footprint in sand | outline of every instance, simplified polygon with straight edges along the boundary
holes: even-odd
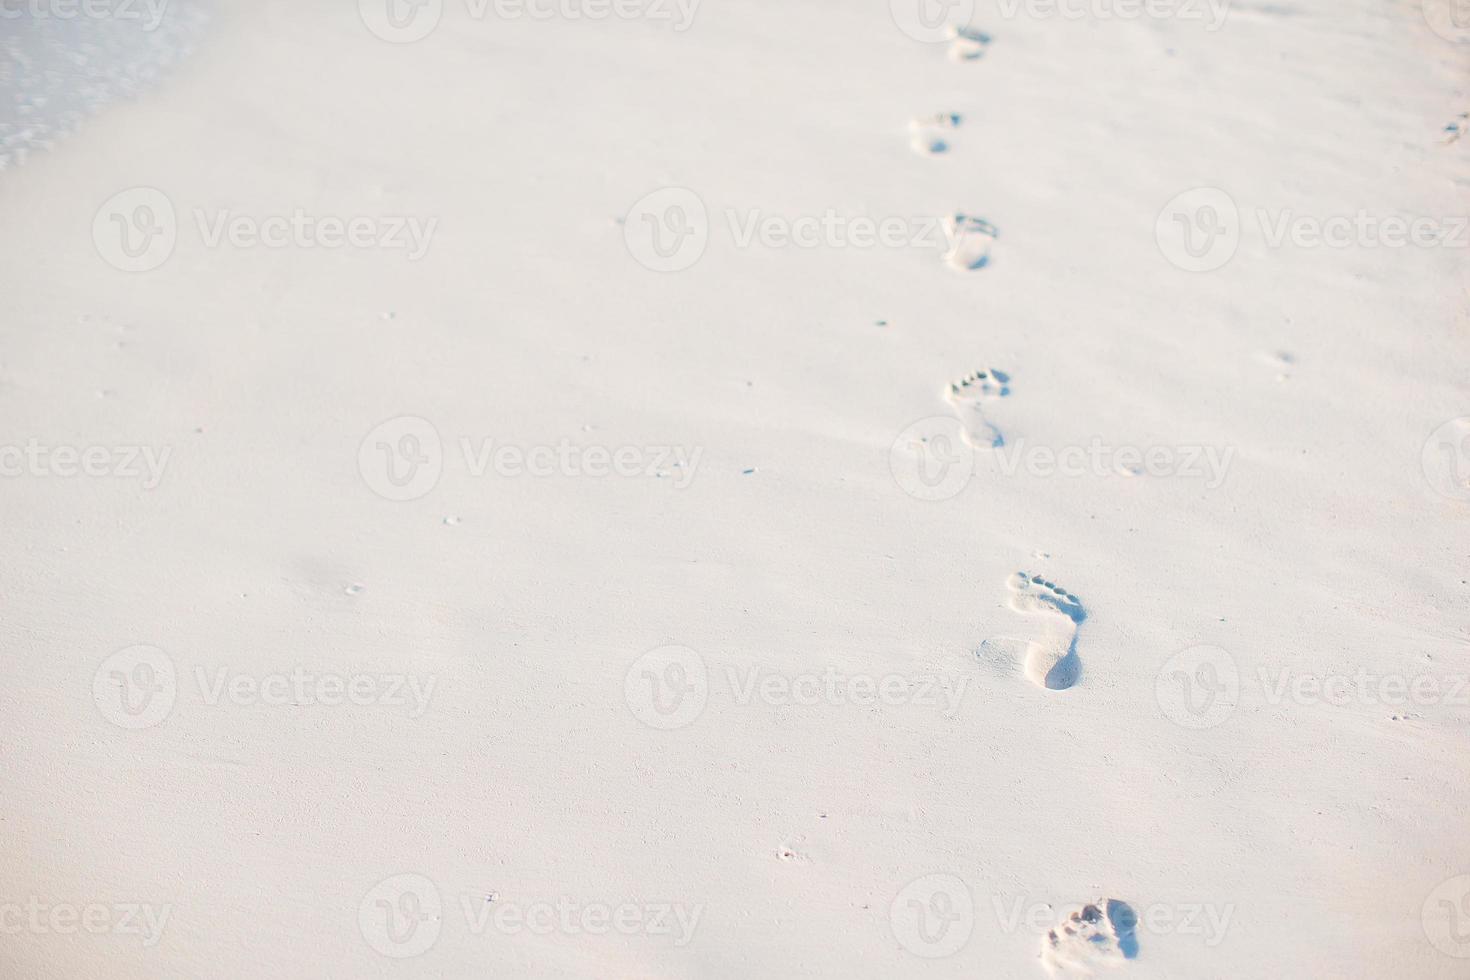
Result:
[[[962,120],[959,115],[950,113],[939,113],[934,115],[913,119],[909,124],[912,148],[921,155],[934,155],[946,152],[950,148],[944,133],[958,127]]]
[[[980,449],[996,448],[1004,444],[1003,435],[984,417],[983,403],[1010,395],[1009,376],[1003,372],[991,369],[971,373],[950,384],[944,394],[946,401],[956,410],[962,422],[963,439],[973,448]]]
[[[1081,665],[1075,651],[1075,641],[1078,628],[1086,615],[1078,597],[1038,575],[1018,571],[1007,582],[1011,608],[1024,614],[1041,616],[1045,624],[1042,638],[1028,643],[1024,667],[1026,675],[1033,683],[1050,690],[1065,690],[1074,685],[1080,677]]]
[[[1136,935],[1137,915],[1128,904],[1117,900],[1103,898],[1071,913],[1063,923],[1050,931],[1043,941],[1040,955],[1044,966],[1055,975],[1088,977],[1100,968],[1111,968],[1137,956],[1138,946]]]
[[[985,33],[971,28],[951,26],[948,29],[948,36],[950,40],[949,55],[952,60],[963,62],[977,60],[983,56],[992,39]]]
[[[979,269],[987,264],[991,245],[998,236],[998,231],[994,225],[982,218],[957,213],[946,221],[945,225],[950,247],[944,258],[948,265],[960,271]]]

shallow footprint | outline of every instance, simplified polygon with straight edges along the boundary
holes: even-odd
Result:
[[[1111,968],[1137,956],[1138,948],[1136,935],[1137,915],[1126,902],[1104,898],[1071,913],[1061,925],[1049,931],[1042,944],[1041,960],[1050,972],[1066,976],[1092,976],[1098,968]]]
[[[994,225],[982,218],[957,213],[946,221],[946,230],[949,236],[950,248],[944,259],[950,266],[961,271],[978,269],[987,264],[991,245],[998,236],[998,231]]]
[[[1075,651],[1075,640],[1079,624],[1086,618],[1086,613],[1077,597],[1038,575],[1018,571],[1007,581],[1011,608],[1024,614],[1041,616],[1046,624],[1042,638],[1028,644],[1024,673],[1034,683],[1049,690],[1066,690],[1075,684],[1081,675],[1081,663]]]
[[[983,56],[992,39],[989,35],[971,28],[950,26],[948,32],[950,43],[949,54],[952,60],[963,62],[977,60]]]
[[[1009,376],[1003,372],[991,369],[971,373],[950,384],[945,392],[945,399],[960,415],[963,425],[963,437],[971,447],[981,449],[995,448],[1004,444],[1003,435],[985,418],[982,403],[1010,395]]]
[[[946,152],[950,148],[943,133],[958,127],[962,121],[960,115],[949,113],[941,113],[926,117],[916,118],[910,121],[911,145],[914,150],[922,155],[934,155]]]

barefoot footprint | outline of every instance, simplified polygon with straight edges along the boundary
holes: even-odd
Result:
[[[1024,614],[1043,616],[1046,625],[1042,638],[1028,643],[1025,664],[1025,674],[1034,684],[1052,690],[1064,690],[1074,685],[1080,677],[1081,665],[1075,651],[1075,641],[1078,628],[1086,615],[1078,597],[1038,575],[1018,571],[1007,581],[1011,608]]]
[[[1065,921],[1047,934],[1042,944],[1041,960],[1050,972],[1066,976],[1092,976],[1098,968],[1116,966],[1137,956],[1138,948],[1136,935],[1137,915],[1126,902],[1104,898],[1071,913]]]
[[[949,55],[952,60],[963,62],[976,60],[982,57],[992,38],[983,32],[967,27],[950,26],[947,31],[950,40]]]
[[[963,425],[963,437],[972,448],[987,449],[999,447],[1004,443],[1003,435],[985,418],[982,408],[983,403],[1009,395],[1008,374],[992,369],[974,372],[950,384],[945,393],[945,399],[960,415]]]
[[[922,155],[934,155],[946,152],[949,146],[944,135],[946,131],[956,129],[962,121],[960,115],[949,113],[941,113],[910,120],[911,145],[914,150]]]
[[[956,270],[965,271],[982,268],[987,262],[991,245],[998,236],[998,231],[994,225],[982,218],[963,214],[957,214],[946,220],[946,229],[951,247],[945,257],[946,262]]]

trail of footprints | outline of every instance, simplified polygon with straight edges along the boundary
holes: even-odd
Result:
[[[1078,683],[1083,669],[1076,648],[1078,632],[1088,614],[1078,596],[1038,574],[1018,570],[1005,583],[1009,606],[1036,624],[1030,639],[1024,641],[1021,671],[1034,685],[1048,691],[1065,691]],[[1044,938],[1039,959],[1050,973],[1067,976],[1091,976],[1097,969],[1114,966],[1137,956],[1136,915],[1125,902],[1104,897],[1077,910]],[[988,408],[1011,393],[1008,374],[986,367],[953,380],[942,393],[945,400],[958,417],[965,442],[977,451],[1003,447],[1005,437],[988,416]],[[962,273],[986,267],[999,230],[983,217],[957,211],[946,222],[949,246],[943,262]],[[909,126],[911,148],[922,157],[945,155],[964,119],[956,113],[944,112],[911,119]],[[968,27],[950,27],[949,58],[962,63],[980,59],[992,41],[988,35]],[[1461,126],[1450,126],[1451,138],[1459,138]]]

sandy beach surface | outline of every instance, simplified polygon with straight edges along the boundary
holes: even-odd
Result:
[[[0,213],[0,616],[1,974],[21,978],[797,977],[1452,978],[1470,975],[1470,142],[1470,18],[1447,0],[992,0],[582,0],[388,0],[175,4],[25,0],[0,19]]]

